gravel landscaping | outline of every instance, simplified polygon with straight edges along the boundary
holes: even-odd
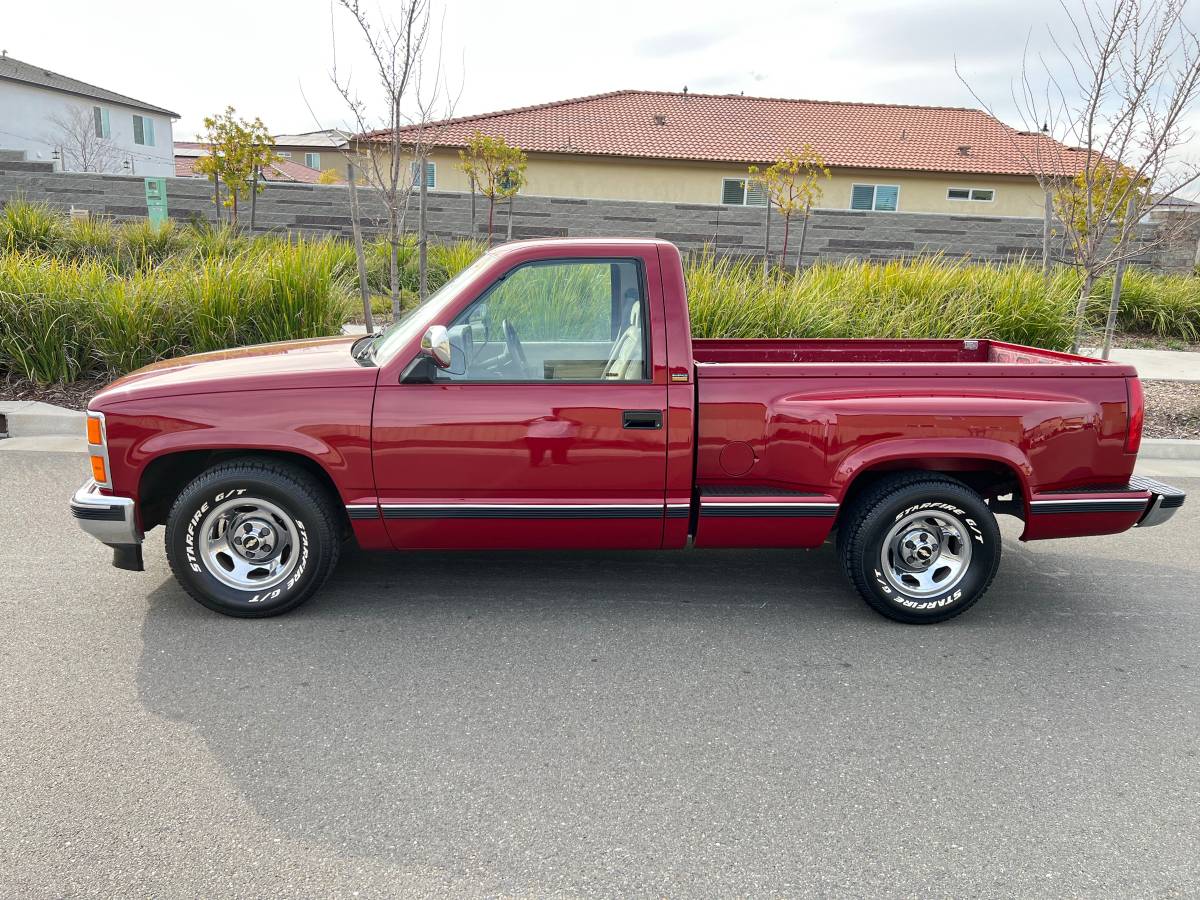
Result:
[[[1146,417],[1144,437],[1151,438],[1200,439],[1200,383],[1173,381],[1146,381],[1142,382],[1146,400]]]

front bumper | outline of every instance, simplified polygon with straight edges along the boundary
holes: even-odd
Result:
[[[71,513],[84,531],[114,549],[114,567],[142,571],[141,547],[142,535],[137,526],[133,501],[128,498],[101,495],[95,481],[89,479],[75,493],[70,503]]]
[[[1150,491],[1151,495],[1144,514],[1135,527],[1150,527],[1167,522],[1184,503],[1186,498],[1186,492],[1159,481],[1139,476],[1135,476],[1131,483],[1136,482],[1142,489]]]

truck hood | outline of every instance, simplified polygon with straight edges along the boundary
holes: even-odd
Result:
[[[378,369],[358,363],[351,354],[351,346],[357,338],[352,335],[265,344],[191,355],[158,362],[135,371],[115,381],[95,396],[88,407],[99,410],[105,405],[128,400],[212,393],[281,389],[313,389],[372,385]]]

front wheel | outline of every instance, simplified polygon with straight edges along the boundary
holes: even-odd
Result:
[[[303,470],[272,462],[242,461],[219,465],[201,474],[183,490],[171,508],[166,525],[166,551],[174,576],[194,599],[216,612],[239,617],[266,617],[289,611],[306,601],[324,582],[336,564],[340,548],[339,526],[335,509],[322,486]]]
[[[916,473],[887,479],[874,486],[849,511],[849,520],[840,531],[839,550],[845,572],[868,605],[888,618],[907,623],[930,623],[944,621],[965,611],[983,596],[995,575],[1001,555],[1001,537],[995,518],[982,498],[960,482],[946,477]]]

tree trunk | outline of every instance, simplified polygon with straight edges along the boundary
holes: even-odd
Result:
[[[508,201],[508,206],[507,229],[506,240],[511,242],[513,238],[513,208],[514,198],[510,197]]]
[[[250,220],[250,232],[253,233],[256,223],[256,207],[258,188],[258,167],[256,166],[252,175],[250,203],[251,201]]]
[[[470,198],[470,209],[471,213],[470,226],[470,240],[476,240],[476,186],[474,176],[469,176]]]
[[[809,209],[806,205],[802,224],[802,228],[795,270],[795,274],[798,276],[802,270],[802,259],[805,247],[807,227],[809,219]]]
[[[1120,304],[1122,286],[1126,263],[1124,259],[1120,259],[1117,264],[1114,275],[1110,304],[1105,326],[1101,357],[1105,360],[1109,359],[1111,349],[1112,337],[1115,327]]]
[[[784,214],[785,225],[781,250],[780,269],[786,271],[786,256],[789,238],[790,228],[790,214]]]
[[[347,163],[347,169],[352,231],[356,258],[359,286],[364,315],[364,321],[367,333],[373,333],[374,325],[368,285],[366,264],[362,238],[355,169],[353,163]]]
[[[388,238],[390,246],[389,284],[392,306],[393,322],[398,321],[401,315],[399,276],[399,248],[400,242],[399,223],[395,209],[389,209],[389,221]]]
[[[1051,226],[1053,214],[1051,193],[1046,190],[1044,200],[1044,214],[1042,244],[1042,268],[1044,281],[1048,287],[1050,276],[1050,264]]]
[[[763,287],[766,288],[769,278],[770,235],[771,213],[771,201],[769,197],[765,206],[763,264],[762,271]]]
[[[419,302],[424,304],[428,291],[427,220],[427,179],[426,175],[427,163],[426,157],[422,155],[419,160],[420,176],[418,223]]]
[[[487,247],[490,249],[493,243],[493,228],[494,218],[495,198],[493,196],[489,198],[488,218],[487,233]]]
[[[1085,330],[1087,309],[1091,292],[1094,285],[1095,277],[1094,273],[1089,270],[1085,274],[1075,312],[1075,332],[1072,347],[1072,353],[1078,353],[1082,345]]]

